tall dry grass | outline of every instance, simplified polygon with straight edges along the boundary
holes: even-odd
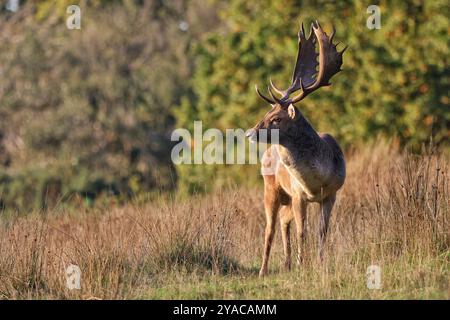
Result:
[[[304,264],[289,273],[281,272],[282,250],[279,231],[270,261],[270,277],[258,280],[257,273],[261,257],[264,222],[261,188],[249,190],[235,189],[189,199],[167,198],[148,204],[90,210],[39,212],[2,219],[0,230],[0,297],[5,299],[130,298],[398,298],[450,298],[449,271],[450,248],[449,225],[449,156],[426,150],[420,155],[414,155],[383,143],[352,152],[348,156],[348,177],[334,209],[327,242],[326,258],[321,263],[316,258],[317,205],[309,207],[307,258]],[[382,290],[370,290],[366,288],[365,275],[367,267],[372,264],[380,266],[382,271]],[[82,271],[81,290],[67,290],[65,270],[69,264],[78,265]]]

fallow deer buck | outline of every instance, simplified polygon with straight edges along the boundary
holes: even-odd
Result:
[[[262,158],[262,168],[264,179],[264,202],[266,219],[265,240],[262,265],[259,276],[268,274],[268,261],[274,235],[277,216],[279,211],[285,258],[285,268],[289,271],[291,267],[290,228],[291,221],[294,220],[296,225],[298,249],[298,262],[302,262],[306,232],[307,208],[308,202],[318,202],[320,206],[321,217],[320,217],[318,241],[320,258],[322,258],[325,240],[332,209],[336,198],[336,193],[343,185],[346,173],[344,156],[336,140],[329,134],[321,134],[316,132],[308,121],[294,105],[319,88],[330,85],[330,78],[341,70],[342,56],[347,47],[340,52],[337,51],[337,45],[332,42],[335,30],[329,38],[317,21],[312,23],[309,37],[305,37],[303,23],[298,35],[298,52],[291,85],[284,91],[279,89],[270,81],[269,91],[271,98],[265,96],[255,87],[259,96],[271,105],[271,109],[257,125],[248,131],[247,136],[257,142],[264,128],[271,147],[267,149]],[[278,141],[271,141],[271,129],[278,129]],[[269,174],[264,174],[264,169],[277,168]],[[292,93],[301,90],[297,95],[290,97]],[[315,50],[318,43],[318,54]],[[281,96],[277,97],[274,91]]]

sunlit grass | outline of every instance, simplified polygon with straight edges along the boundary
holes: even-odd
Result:
[[[235,189],[189,198],[165,197],[153,202],[79,210],[59,209],[44,213],[38,212],[2,217],[0,231],[0,299],[93,299],[327,299],[450,299],[450,240],[448,228],[449,212],[449,156],[427,153],[420,156],[408,154],[384,144],[374,148],[367,148],[348,155],[348,178],[339,196],[333,213],[324,262],[317,260],[316,244],[317,206],[311,206],[308,222],[307,260],[300,266],[295,266],[291,272],[282,271],[283,258],[280,235],[278,230],[270,262],[270,275],[262,280],[258,278],[262,247],[264,219],[261,189]],[[65,269],[71,263],[81,268],[81,290],[68,290],[66,286]],[[382,286],[380,290],[369,290],[366,285],[366,270],[369,265],[381,266]]]

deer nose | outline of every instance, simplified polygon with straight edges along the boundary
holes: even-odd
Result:
[[[248,130],[247,130],[245,135],[251,142],[255,142],[257,139],[257,133],[255,129],[253,128]]]

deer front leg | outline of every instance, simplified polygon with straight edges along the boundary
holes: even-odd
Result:
[[[280,221],[282,236],[284,252],[285,257],[284,268],[286,271],[290,271],[291,267],[291,254],[290,231],[290,226],[292,218],[291,210],[290,206],[283,206],[280,211]]]
[[[304,250],[306,234],[307,210],[307,203],[304,199],[300,198],[292,198],[292,211],[294,218],[296,226],[297,242],[298,249],[297,254],[297,262],[299,265],[302,263],[304,256]]]
[[[266,219],[265,237],[263,257],[262,266],[260,270],[259,276],[262,277],[268,274],[268,265],[269,257],[274,235],[275,231],[276,218],[280,204],[278,196],[278,192],[270,185],[265,184],[265,190],[264,199]]]
[[[318,237],[319,256],[320,260],[323,260],[323,252],[328,228],[332,210],[335,200],[335,194],[323,200],[320,205],[320,217]]]

